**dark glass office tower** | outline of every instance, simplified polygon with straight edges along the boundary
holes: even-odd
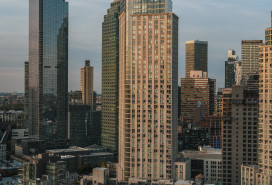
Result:
[[[116,0],[111,3],[111,7],[108,9],[107,13],[104,17],[104,21],[102,25],[102,87],[102,108],[101,137],[101,142],[102,146],[109,148],[116,153],[118,150],[118,116],[119,78],[119,26],[120,4],[120,0]]]
[[[29,0],[29,107],[29,131],[30,135],[35,136],[39,139],[52,140],[57,141],[66,140],[67,136],[67,122],[68,100],[68,3],[63,0]],[[52,130],[46,129],[50,125]]]

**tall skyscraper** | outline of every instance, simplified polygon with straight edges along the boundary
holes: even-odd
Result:
[[[29,0],[29,107],[29,133],[39,139],[53,140],[58,141],[67,139],[67,124],[68,102],[68,3],[63,0]],[[55,132],[53,133],[43,133],[42,128],[48,123],[54,124]]]
[[[154,1],[124,0],[121,3],[121,11],[119,33],[120,38],[119,89],[119,163],[118,174],[119,180],[123,180],[127,181],[130,177],[135,177],[152,180],[157,179],[170,179],[174,178],[174,163],[177,157],[178,142],[178,135],[177,131],[178,123],[178,18],[172,11],[172,0]]]
[[[236,55],[234,50],[229,50],[228,53],[228,59],[225,63],[225,88],[230,88],[234,85],[236,84],[236,69],[237,63],[239,63],[237,55]]]
[[[258,152],[259,160],[258,158],[259,168],[259,173],[257,176],[257,184],[260,185],[272,184],[272,145],[271,141],[272,133],[272,118],[271,114],[272,108],[272,100],[271,95],[272,97],[271,80],[271,75],[272,67],[270,64],[272,56],[272,28],[266,28],[265,33],[265,45],[260,47],[260,54],[259,58],[260,62],[259,85],[260,96],[259,101],[259,144]],[[271,13],[271,27],[272,27],[272,11]]]
[[[204,73],[201,71],[191,71],[191,75],[190,78],[182,78],[181,81],[181,107],[181,119],[183,122],[194,123],[192,122],[197,122],[204,119],[204,118],[214,114],[216,110],[215,106],[216,94],[216,80],[214,79],[209,79],[206,72]]]
[[[223,185],[237,185],[241,184],[241,165],[257,165],[257,151],[258,145],[257,141],[258,135],[258,101],[259,95],[258,91],[254,90],[248,90],[243,87],[239,86],[233,86],[232,89],[225,89],[222,100],[223,102],[223,113],[222,132],[223,136],[222,140],[223,156],[223,168],[222,179]]]
[[[245,86],[248,79],[248,77],[250,74],[254,74],[259,73],[259,50],[260,52],[259,45],[260,47],[263,43],[263,41],[261,40],[243,40],[242,43],[242,56],[241,60],[242,70],[242,85]]]
[[[206,41],[201,41],[195,40],[197,41],[187,41],[186,44],[186,78],[190,78],[190,71],[201,71],[209,73],[208,72],[208,42]]]
[[[120,4],[121,0],[115,0],[111,4],[110,10],[109,8],[107,13],[104,17],[104,21],[102,25],[102,88],[102,99],[101,124],[101,145],[110,149],[115,152],[118,152],[118,120],[119,90],[119,26]]]
[[[88,60],[85,61],[85,65],[82,69],[81,67],[81,82],[82,100],[84,105],[89,105],[93,111],[94,110],[95,110],[94,104],[95,104],[94,100],[93,81],[94,80],[93,77],[94,69],[91,65],[90,67],[90,61]]]

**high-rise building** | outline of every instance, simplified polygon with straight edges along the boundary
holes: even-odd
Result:
[[[119,90],[119,24],[120,8],[120,4],[121,0],[115,0],[111,4],[110,10],[108,9],[107,13],[104,17],[104,21],[102,24],[102,87],[102,99],[101,124],[101,145],[110,149],[115,152],[118,152],[118,120]]]
[[[243,87],[239,86],[233,86],[233,88],[228,90],[223,91],[223,120],[222,124],[223,128],[222,131],[223,135],[222,139],[223,143],[223,172],[222,181],[223,185],[241,184],[241,165],[257,165],[257,151],[258,145],[257,141],[258,133],[258,100],[259,96],[258,91],[247,90]]]
[[[85,61],[85,65],[82,69],[81,67],[81,84],[82,100],[84,105],[89,105],[93,111],[94,109],[95,111],[94,104],[94,100],[93,81],[94,69],[91,65],[90,67],[90,61],[88,60]]]
[[[259,73],[259,50],[260,52],[259,45],[260,47],[263,43],[263,41],[261,40],[243,40],[242,43],[242,52],[241,50],[242,56],[241,60],[242,70],[242,85],[245,86],[248,79],[248,75],[251,74]]]
[[[178,125],[178,22],[179,18],[172,12],[172,0],[153,1],[123,0],[121,3],[121,9],[119,33],[120,44],[119,83],[119,163],[118,174],[119,180],[127,180],[132,177],[136,177],[149,180],[158,179],[173,179],[175,172],[174,163],[177,157],[178,142],[178,135],[177,131]]]
[[[239,63],[237,55],[235,55],[235,51],[233,50],[229,50],[228,53],[228,59],[225,63],[225,88],[230,88],[234,85],[236,84],[236,69],[237,63]]]
[[[25,62],[24,65],[24,69],[25,69],[24,73],[25,79],[24,83],[25,87],[24,102],[24,109],[25,119],[29,118],[28,117],[28,105],[29,89],[29,62]],[[25,121],[27,121],[26,119]]]
[[[42,139],[58,141],[63,141],[67,139],[67,126],[68,104],[68,3],[64,0],[29,0],[29,104],[28,108],[29,118],[29,131],[30,135],[35,136],[39,139]],[[53,124],[54,126],[54,133],[49,133],[51,136],[47,138],[43,138],[43,125],[48,123]]]
[[[266,28],[265,33],[265,45],[260,47],[260,52],[259,61],[260,59],[259,88],[260,95],[259,102],[259,129],[258,152],[259,160],[258,158],[259,168],[259,172],[257,175],[257,184],[260,185],[272,184],[272,145],[271,141],[272,133],[272,119],[271,115],[272,107],[272,98],[271,100],[272,91],[270,87],[271,85],[271,74],[272,68],[270,64],[272,56],[272,28]],[[271,27],[272,27],[272,11],[271,13]]]
[[[190,71],[202,71],[208,73],[208,42],[206,41],[201,41],[195,40],[197,41],[187,41],[186,44],[186,78],[190,78]]]
[[[191,71],[191,75],[190,78],[182,78],[181,81],[181,107],[181,120],[185,122],[189,122],[191,123],[196,122],[202,120],[206,117],[214,114],[216,110],[215,108],[216,90],[216,80],[214,79],[209,79],[206,72],[204,73],[201,71]]]
[[[235,85],[240,86],[241,86],[242,76],[242,66],[241,61],[237,62],[235,64]]]

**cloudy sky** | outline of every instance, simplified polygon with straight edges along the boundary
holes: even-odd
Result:
[[[174,5],[174,12],[180,17],[179,34],[179,78],[183,77],[185,72],[185,40],[204,40],[209,41],[209,76],[217,79],[217,83],[218,87],[224,87],[224,62],[227,57],[227,49],[235,49],[240,57],[241,49],[241,40],[245,40],[264,39],[264,29],[270,26],[270,12],[272,9],[272,0],[227,0],[223,1],[219,0],[172,0]],[[78,90],[80,87],[80,69],[84,64],[84,59],[90,59],[92,64],[95,68],[95,90],[101,94],[101,31],[103,16],[113,0],[68,0],[69,4],[70,18],[69,29],[70,33],[69,42],[69,90]],[[28,0],[1,0],[0,7],[0,92],[11,92],[15,91],[20,92],[24,92],[24,61],[28,61]]]

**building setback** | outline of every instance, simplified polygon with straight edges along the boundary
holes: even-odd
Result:
[[[68,3],[64,0],[29,0],[29,100],[28,109],[29,117],[28,124],[30,135],[34,136],[39,139],[44,139],[55,142],[54,143],[67,140],[67,125],[68,103]],[[53,133],[43,133],[43,124],[52,123],[56,129]]]
[[[118,153],[118,122],[119,88],[119,27],[120,5],[121,0],[116,0],[111,3],[111,7],[108,9],[107,13],[104,17],[104,21],[102,24],[102,102],[101,129],[101,142],[102,146],[106,147],[112,150],[113,152]]]
[[[172,11],[172,1],[153,1],[123,0],[121,3],[121,11],[119,33],[120,38],[119,89],[119,158],[118,179],[128,181],[129,178],[134,177],[153,180],[168,179],[174,178],[174,163],[177,157],[178,142],[178,135],[177,131],[178,123],[178,18]]]

